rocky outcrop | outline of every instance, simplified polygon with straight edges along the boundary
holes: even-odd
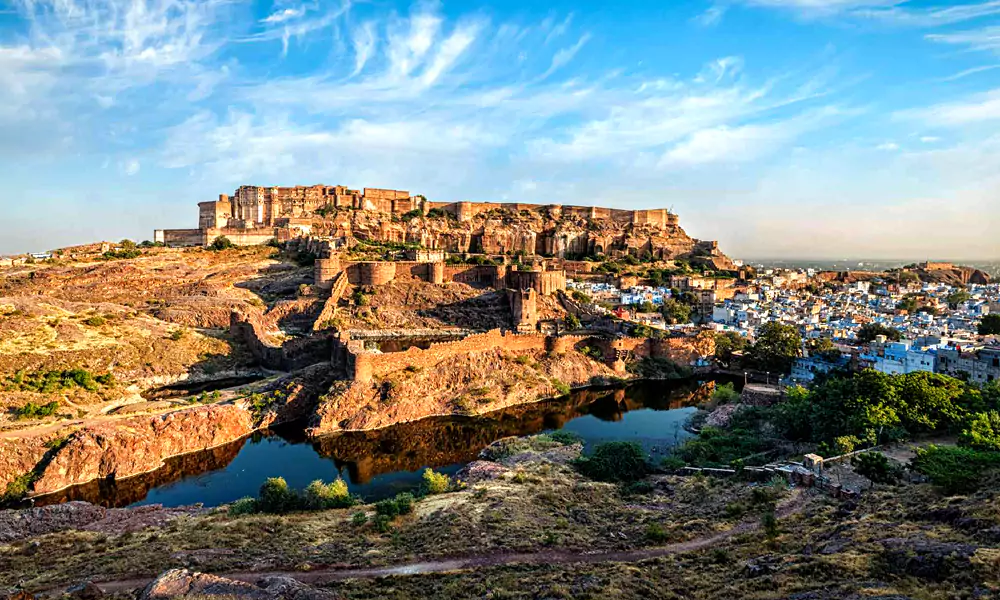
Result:
[[[484,351],[474,351],[448,357],[433,366],[416,368],[408,367],[385,373],[369,381],[358,381],[331,392],[319,406],[311,422],[310,434],[317,435],[336,431],[373,429],[439,415],[465,415],[482,414],[511,406],[534,402],[540,399],[562,395],[566,390],[563,386],[578,387],[588,385],[595,378],[611,378],[616,375],[610,368],[573,350],[560,354],[532,351],[513,353],[501,348],[494,348]]]
[[[308,586],[288,577],[266,577],[258,581],[256,585],[242,581],[181,569],[173,569],[162,574],[147,586],[139,596],[140,600],[171,600],[190,597],[202,599],[217,598],[231,600],[334,600],[338,597],[333,593]]]
[[[332,376],[329,365],[315,365],[272,383],[259,393],[263,406],[254,407],[251,400],[194,407],[164,414],[138,416],[105,422],[85,427],[71,434],[52,449],[41,448],[44,452],[32,452],[38,441],[31,438],[13,439],[5,444],[11,455],[20,455],[23,447],[26,458],[19,461],[7,459],[0,466],[11,469],[2,473],[7,482],[28,471],[34,474],[33,495],[49,494],[67,487],[102,479],[122,479],[160,469],[168,458],[218,447],[240,439],[256,430],[275,424],[304,418],[312,412],[319,394],[329,388]]]
[[[173,519],[183,515],[195,515],[206,511],[198,507],[164,508],[158,504],[131,508],[109,509],[84,502],[68,502],[63,504],[19,510],[0,510],[0,543],[8,543],[12,541],[68,529],[94,531],[112,534],[117,534],[136,531],[150,527],[160,526]]]
[[[163,465],[165,459],[181,454],[206,449],[239,439],[256,429],[253,414],[235,403],[199,407],[162,415],[135,417],[121,421],[113,421],[86,428],[72,434],[42,469],[34,485],[34,493],[43,494],[53,492],[68,486],[103,478],[123,478],[155,470]]]

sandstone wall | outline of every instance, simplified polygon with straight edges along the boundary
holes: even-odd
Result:
[[[310,337],[293,339],[280,344],[276,342],[268,331],[263,316],[257,313],[234,311],[231,313],[230,332],[235,338],[245,343],[257,362],[268,369],[287,371],[297,370],[310,365],[329,361],[332,350],[330,337],[325,335],[314,335]]]
[[[171,229],[167,230],[158,230],[154,232],[154,240],[163,243],[167,246],[174,247],[202,246],[206,244],[206,236],[205,231],[198,229]]]

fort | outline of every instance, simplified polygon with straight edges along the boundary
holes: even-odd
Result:
[[[221,235],[238,245],[253,245],[312,236],[340,240],[349,245],[356,240],[401,243],[416,246],[411,259],[420,262],[443,261],[445,253],[514,254],[568,258],[603,255],[610,257],[634,256],[658,259],[693,258],[710,264],[717,269],[729,269],[733,265],[719,250],[716,242],[691,239],[680,227],[678,216],[669,209],[628,210],[575,205],[483,202],[434,202],[408,191],[372,188],[355,190],[342,186],[317,185],[288,187],[241,186],[231,195],[221,194],[217,200],[199,203],[198,229],[155,230],[153,240],[168,246],[205,246]]]

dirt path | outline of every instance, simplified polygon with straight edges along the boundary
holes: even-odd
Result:
[[[213,575],[253,584],[266,577],[288,577],[310,585],[321,585],[343,580],[418,575],[462,571],[477,568],[522,565],[586,564],[608,562],[634,562],[705,549],[732,537],[758,530],[761,526],[756,520],[741,523],[729,530],[705,537],[658,547],[631,550],[596,552],[583,552],[553,549],[530,553],[492,553],[421,562],[413,562],[390,566],[361,568],[339,567],[322,567],[307,572],[295,571],[271,571],[217,572]],[[141,588],[151,582],[150,577],[107,581],[94,581],[105,593],[120,592]],[[802,490],[796,489],[792,498],[777,507],[776,515],[780,518],[799,512],[808,503],[808,495]],[[39,592],[40,596],[60,596],[65,588],[61,587]]]

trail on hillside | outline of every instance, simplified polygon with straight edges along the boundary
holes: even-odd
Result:
[[[320,585],[350,579],[367,579],[398,576],[408,576],[461,571],[477,568],[522,565],[588,564],[607,562],[635,562],[704,549],[735,536],[753,532],[760,528],[759,521],[746,521],[726,531],[712,535],[658,547],[630,550],[587,552],[553,549],[527,553],[502,553],[480,554],[437,560],[405,563],[391,566],[356,568],[334,567],[317,568],[309,571],[249,571],[215,572],[211,574],[252,584],[267,577],[288,577],[308,585]],[[127,591],[146,586],[153,578],[93,581],[107,593]],[[777,508],[776,517],[785,517],[801,511],[808,501],[808,495],[797,489],[794,497]],[[45,596],[60,596],[65,588],[53,588],[40,593]]]

